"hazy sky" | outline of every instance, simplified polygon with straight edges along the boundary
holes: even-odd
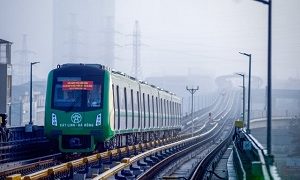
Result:
[[[116,69],[129,73],[131,72],[132,54],[132,48],[130,44],[132,40],[132,34],[135,20],[139,21],[142,39],[141,60],[144,77],[162,75],[185,75],[189,73],[215,76],[237,72],[248,72],[248,58],[237,53],[241,51],[251,53],[253,57],[252,62],[253,74],[266,78],[267,49],[267,6],[252,0],[115,0],[115,43],[122,46],[115,46],[116,58]],[[37,60],[41,62],[34,70],[35,75],[45,79],[47,72],[52,68],[52,41],[53,37],[52,12],[52,0],[0,0],[0,38],[14,42],[12,51],[21,50],[22,34],[28,34],[28,48],[36,53],[31,56],[33,62]],[[300,12],[300,0],[273,0],[273,77],[277,79],[300,78]],[[18,58],[18,54],[14,52],[12,58]]]

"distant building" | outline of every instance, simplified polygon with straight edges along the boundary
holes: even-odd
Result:
[[[32,111],[32,120],[34,125],[44,125],[44,121],[45,105],[45,95],[44,95],[39,92],[33,92]],[[30,106],[29,97],[28,93],[22,97],[21,106],[21,113],[22,111],[21,120],[21,124],[22,126],[29,123],[29,116]]]
[[[12,124],[11,123],[11,111],[12,91],[12,74],[11,55],[11,42],[1,39],[0,40],[0,83],[1,81],[0,90],[0,113],[7,113],[8,115],[8,125]]]
[[[11,106],[12,108],[12,126],[22,126],[29,123],[29,118],[30,105],[29,98],[29,83],[25,83],[25,84],[13,86],[13,98]],[[34,81],[33,84],[33,98],[32,109],[33,123],[36,125],[43,125],[44,121],[45,96],[46,86],[46,82],[44,81]]]

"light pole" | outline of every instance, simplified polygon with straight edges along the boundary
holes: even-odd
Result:
[[[36,64],[41,62],[31,62],[30,65],[31,63],[30,74],[30,118],[29,125],[32,126],[33,125],[32,118],[32,67],[35,63]]]
[[[248,105],[247,120],[247,126],[246,133],[249,134],[250,132],[250,103],[251,87],[251,54],[250,54],[239,52],[241,54],[249,57],[249,73],[248,88]]]
[[[237,75],[242,76],[243,80],[243,87],[242,85],[243,91],[243,125],[245,122],[245,75],[240,73],[236,73]]]
[[[192,104],[191,111],[192,125],[192,138],[194,135],[194,125],[193,110],[193,96],[196,91],[199,90],[199,86],[196,87],[198,88],[188,88],[188,86],[186,86],[186,90],[188,90],[192,95]]]
[[[272,51],[272,42],[271,44],[272,36],[272,30],[271,32],[272,26],[272,0],[253,0],[259,2],[260,2],[266,5],[268,5],[268,57],[267,70],[268,68],[267,77],[267,153],[270,159],[269,163],[273,163],[273,157],[271,154],[271,138],[272,120],[272,96],[271,98],[272,90],[272,63],[271,59]]]

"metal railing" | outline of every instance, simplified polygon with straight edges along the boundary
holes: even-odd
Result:
[[[234,143],[233,144],[233,156],[234,162],[233,160],[234,165],[238,178],[239,179],[246,180],[246,173],[243,166],[241,159],[238,152],[236,151],[238,151]]]
[[[240,135],[236,139],[233,146],[233,155],[234,165],[238,175],[239,179],[260,179],[265,180],[280,179],[278,174],[277,169],[273,164],[273,157],[269,157],[266,153],[265,148],[250,134],[248,134],[244,131],[239,131]]]

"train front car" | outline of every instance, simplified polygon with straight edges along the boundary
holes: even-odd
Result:
[[[58,141],[60,151],[68,153],[73,152],[93,152],[98,144],[114,136],[113,125],[113,121],[110,122],[111,117],[113,117],[113,103],[111,93],[111,81],[110,72],[100,65],[74,64],[65,64],[58,67],[50,72],[48,76],[45,116],[45,135],[50,139],[54,141]]]

